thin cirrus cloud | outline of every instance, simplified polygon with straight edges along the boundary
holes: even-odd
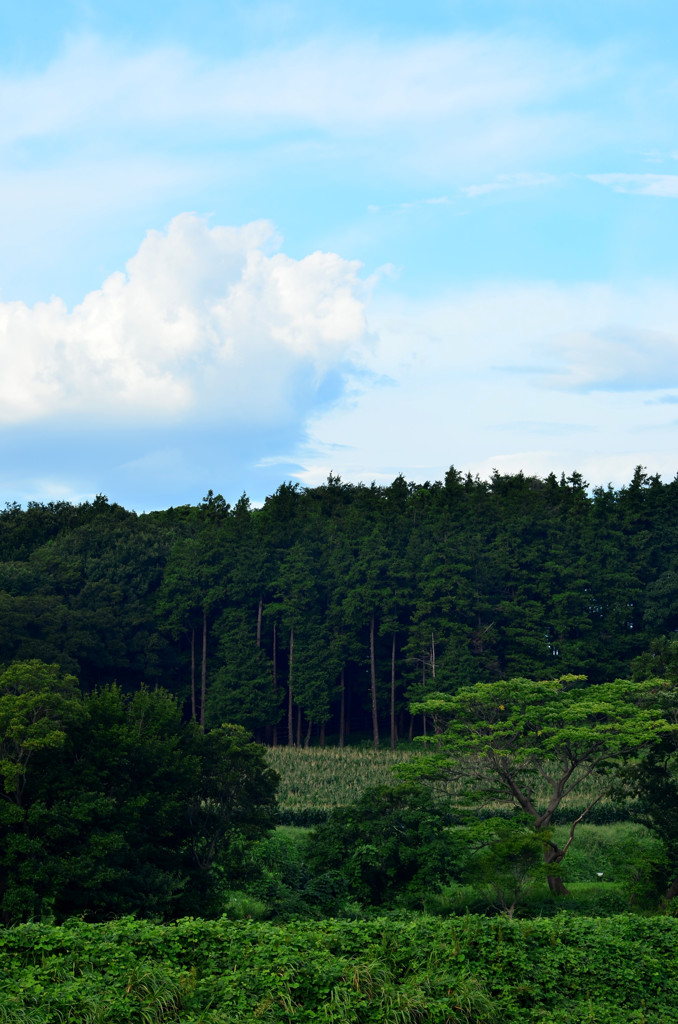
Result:
[[[678,198],[678,175],[671,174],[631,173],[588,174],[588,179],[600,184],[612,188],[615,192],[633,195],[643,195],[664,198]]]
[[[678,291],[674,286],[640,285],[634,289],[588,285],[566,286],[538,282],[521,285],[483,285],[472,291],[450,294],[438,304],[375,298],[368,311],[377,342],[366,360],[390,376],[391,388],[367,389],[358,382],[334,404],[311,414],[307,441],[290,453],[290,461],[305,467],[298,475],[309,484],[319,483],[331,469],[352,479],[385,480],[401,471],[410,479],[440,479],[450,462],[486,476],[494,467],[507,472],[522,470],[540,475],[579,469],[595,482],[625,483],[638,463],[672,477],[675,472],[675,432],[665,402],[647,400],[678,384],[678,337],[672,327],[678,318]],[[345,445],[340,451],[333,442],[339,437]]]
[[[461,186],[460,191],[466,196],[471,199],[493,193],[515,189],[523,189],[555,184],[559,179],[555,176],[550,174],[528,173],[499,176],[495,181],[483,183]]]
[[[114,273],[70,311],[59,298],[30,307],[21,302],[0,303],[0,346],[5,354],[0,390],[0,420],[4,425],[95,416],[97,421],[151,423],[201,420],[256,424],[296,422],[318,398],[328,377],[336,379],[369,343],[364,313],[366,285],[359,277],[359,265],[331,253],[313,253],[297,261],[276,250],[279,242],[271,225],[262,221],[239,228],[209,227],[205,220],[190,213],[175,217],[165,232],[150,231],[124,271]]]
[[[565,337],[554,346],[554,354],[559,354],[562,361],[561,368],[554,374],[544,376],[544,386],[586,392],[598,391],[637,392],[678,387],[678,333],[616,326],[597,331],[581,332]]]
[[[0,146],[49,137],[69,138],[92,126],[101,134],[118,129],[124,136],[149,127],[156,134],[169,125],[189,122],[196,133],[250,137],[282,128],[317,128],[351,134],[372,133],[376,127],[455,125],[465,136],[476,134],[483,149],[494,140],[503,147],[510,141],[498,128],[509,119],[524,116],[536,129],[551,121],[554,134],[564,118],[548,101],[581,96],[587,85],[613,72],[610,54],[580,52],[566,47],[532,43],[506,36],[461,34],[436,39],[384,44],[338,39],[313,41],[286,49],[271,49],[220,62],[207,61],[177,46],[129,55],[92,37],[75,38],[42,72],[0,79]]]

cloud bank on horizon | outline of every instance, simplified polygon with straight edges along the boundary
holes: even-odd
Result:
[[[204,5],[212,39],[171,2],[164,20],[110,21],[103,4],[47,21],[43,37],[28,47],[29,23],[16,14],[0,45],[0,355],[0,500],[82,499],[99,492],[139,509],[197,501],[210,486],[232,499],[244,490],[259,501],[285,477],[315,485],[331,471],[353,480],[439,479],[451,463],[473,473],[580,471],[594,484],[625,483],[638,463],[671,479],[677,473],[678,289],[674,221],[678,214],[677,65],[652,15],[622,1],[616,22],[526,16],[522,3],[460,3],[451,14],[425,2],[415,23],[395,6],[367,24],[353,7],[328,5],[323,21],[304,4]]]

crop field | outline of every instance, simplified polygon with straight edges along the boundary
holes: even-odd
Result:
[[[405,747],[394,751],[352,747],[312,747],[307,749],[283,746],[268,749],[268,763],[280,774],[279,804],[281,821],[286,824],[313,825],[323,821],[331,809],[353,802],[367,789],[376,785],[393,783],[396,778],[392,770],[396,765],[416,759],[421,753],[417,748]],[[561,823],[574,820],[596,796],[595,779],[590,778],[563,800],[556,819]],[[594,807],[585,820],[591,823],[604,824],[628,820],[632,800],[606,798]],[[481,815],[500,814],[508,805],[499,802],[483,804]],[[452,782],[437,785],[441,794],[458,795],[461,785]],[[535,794],[537,800],[546,795],[546,788]]]
[[[275,747],[268,751],[269,764],[280,774],[280,786],[278,800],[282,820],[297,824],[314,824],[325,819],[328,812],[334,808],[353,802],[369,787],[394,782],[392,767],[417,755],[410,750],[382,751],[348,747],[341,749],[335,747],[313,748]]]

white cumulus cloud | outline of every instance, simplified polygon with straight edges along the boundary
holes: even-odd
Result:
[[[239,228],[208,225],[204,218],[184,213],[172,220],[166,231],[149,231],[136,254],[128,261],[125,272],[115,272],[71,310],[58,297],[30,307],[21,302],[0,302],[0,422],[15,423],[60,416],[87,415],[122,421],[195,417],[260,423],[297,416],[293,400],[309,401],[328,371],[341,371],[351,360],[359,359],[367,339],[364,312],[366,287],[359,277],[359,265],[331,253],[316,252],[298,260],[276,251],[278,241],[269,222],[255,222]]]

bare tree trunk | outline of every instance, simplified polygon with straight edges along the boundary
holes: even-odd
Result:
[[[345,740],[346,718],[346,701],[345,678],[345,671],[342,667],[340,679],[340,716],[339,739],[339,745],[340,749],[344,749]]]
[[[193,721],[197,719],[196,712],[196,696],[195,673],[195,628],[193,628],[191,634],[191,716]]]
[[[263,600],[263,596],[260,596],[258,604],[257,623],[257,627],[256,644],[257,648],[261,648],[261,634],[262,622]]]
[[[203,610],[203,625],[202,648],[201,681],[200,723],[200,728],[204,733],[205,725],[206,684],[207,645],[207,619],[206,610]]]
[[[309,720],[306,734],[304,742],[304,748],[309,749],[312,732],[312,722],[313,721]]]
[[[287,745],[291,747],[293,744],[293,661],[294,639],[294,631],[292,626],[290,632],[289,676],[288,681],[288,736]]]
[[[273,629],[273,685],[274,699],[277,694],[277,624],[274,620]],[[276,748],[278,739],[277,732],[277,724],[274,724],[272,735],[272,745]]]
[[[325,724],[323,721],[320,728],[320,747],[323,748],[325,747]]]
[[[435,644],[434,635],[432,631],[431,638],[431,658],[432,674],[432,678],[435,679],[436,675],[435,649]]]
[[[408,733],[408,740],[411,742],[413,738],[414,726],[414,716],[410,714],[410,717]]]
[[[379,737],[377,707],[376,682],[375,649],[375,613],[372,612],[370,620],[370,660],[371,682],[371,700],[373,739],[375,752],[379,749]]]
[[[301,739],[302,717],[302,713],[300,705],[297,705],[297,714],[296,737],[296,744],[297,748],[301,748]]]
[[[395,665],[396,643],[396,633],[393,631],[392,638],[391,667],[390,713],[390,723],[391,731],[390,742],[391,750],[395,750],[397,735],[396,731],[395,708]]]

